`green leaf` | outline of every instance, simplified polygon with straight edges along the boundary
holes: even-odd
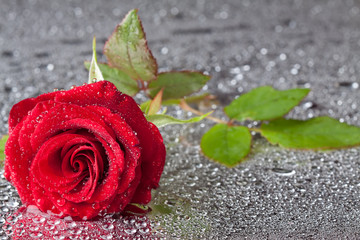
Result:
[[[0,140],[0,164],[3,165],[3,162],[5,158],[5,153],[4,153],[6,141],[8,140],[9,136],[7,135],[3,135],[1,139]]]
[[[172,124],[176,124],[193,123],[200,121],[213,112],[210,112],[200,116],[185,120],[177,119],[173,117],[168,115],[160,114],[151,115],[146,117],[149,122],[151,122],[157,126],[158,128],[161,127]]]
[[[279,145],[287,148],[302,149],[326,149],[350,147],[356,145],[360,145],[360,128],[355,126],[348,125],[345,123],[341,123],[337,120],[326,116],[324,117],[313,118],[305,121],[300,120],[284,119],[283,118],[269,122],[268,124],[263,124],[260,129],[263,136],[269,140],[273,144],[279,144]]]
[[[150,81],[156,78],[157,74],[157,65],[156,61],[148,47],[147,43],[140,19],[137,14],[137,9],[130,11],[123,20],[117,27],[104,46],[104,53],[108,60],[109,65],[119,69],[128,74],[132,78],[136,80]]]
[[[173,105],[179,105],[183,99],[186,103],[192,103],[201,101],[205,99],[210,96],[211,98],[212,96],[208,93],[203,93],[205,94],[190,96],[183,98],[174,99],[170,99],[163,101],[162,100],[162,105],[166,106]],[[150,104],[151,100],[149,100],[144,102],[140,105],[140,107],[144,113],[145,111],[145,110],[149,104]]]
[[[103,75],[104,79],[113,83],[118,89],[120,91],[124,93],[132,96],[136,94],[140,90],[138,87],[137,82],[130,77],[125,73],[118,69],[114,68],[111,67],[106,64],[99,63],[98,65]],[[87,69],[91,66],[89,62],[85,62],[84,64]]]
[[[164,72],[159,74],[157,79],[149,84],[150,96],[153,97],[164,87],[163,100],[181,98],[185,96],[189,95],[200,90],[206,83],[210,78],[210,77],[199,72],[183,71],[180,72]]]
[[[204,93],[204,94],[189,96],[184,98],[170,99],[166,100],[162,102],[162,105],[176,105],[180,104],[182,99],[185,100],[186,103],[190,103],[199,102],[205,99],[210,96],[211,98],[212,96],[208,93]]]
[[[93,54],[89,69],[89,78],[88,83],[95,83],[93,82],[104,80],[104,78],[102,74],[100,69],[99,68],[97,63],[96,50],[96,39],[94,35],[93,42],[93,46],[92,44],[93,50]]]
[[[151,100],[147,100],[149,101],[146,101],[140,104],[140,108],[145,115],[147,115],[148,111],[150,106]]]
[[[231,167],[243,161],[250,151],[251,143],[251,135],[248,128],[241,126],[230,126],[226,124],[217,124],[202,136],[201,142],[201,148],[204,155],[214,160],[227,166]]]
[[[174,211],[173,210],[164,204],[160,204],[154,205],[155,204],[151,205],[152,212],[151,210],[150,214],[155,215],[159,215],[170,214]]]
[[[290,111],[294,107],[299,104],[302,99],[307,95],[310,89],[294,89],[286,90],[282,91],[276,90],[269,86],[264,86],[252,90],[236,99],[228,106],[224,108],[225,113],[232,119],[235,119],[239,121],[243,121],[247,119],[252,120],[268,120],[275,119],[281,117]]]

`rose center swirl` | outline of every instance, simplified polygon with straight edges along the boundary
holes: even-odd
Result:
[[[36,157],[39,169],[39,173],[40,178],[37,179],[40,185],[52,192],[56,192],[64,198],[68,200],[79,199],[86,200],[90,199],[97,185],[103,181],[106,176],[106,172],[108,167],[108,160],[104,147],[94,135],[85,130],[70,130],[59,134],[51,138],[42,145],[38,152]]]

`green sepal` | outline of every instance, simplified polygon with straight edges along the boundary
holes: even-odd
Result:
[[[147,110],[146,114],[149,115],[154,115],[160,110],[162,102],[162,100],[163,88],[162,90],[158,92],[158,93],[151,101]]]
[[[104,79],[108,81],[113,83],[117,88],[120,91],[128,95],[133,96],[140,91],[139,86],[138,88],[137,82],[130,77],[124,72],[116,68],[113,68],[108,65],[103,63],[99,63],[98,65],[103,75]],[[88,69],[89,69],[90,63],[88,62],[84,62],[84,66]]]
[[[149,101],[146,101],[140,104],[140,108],[145,115],[147,115],[149,107],[150,107],[151,100],[147,100]]]
[[[96,50],[96,40],[95,35],[93,39],[93,44],[92,46],[93,50],[93,54],[91,62],[89,65],[89,76],[88,83],[93,83],[99,81],[104,80],[104,78],[100,69],[97,63]]]
[[[9,137],[9,135],[3,135],[1,139],[0,140],[0,166],[1,164],[2,166],[5,159],[5,152],[4,154],[5,149],[5,145]]]

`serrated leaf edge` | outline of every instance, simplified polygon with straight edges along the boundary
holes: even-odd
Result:
[[[140,27],[144,35],[145,45],[146,48],[149,52],[150,57],[154,60],[155,66],[154,78],[147,82],[150,82],[156,79],[157,79],[158,73],[158,66],[157,61],[148,45],[148,40],[147,42],[146,34],[143,27],[142,22],[137,13],[138,11],[138,9],[132,9],[127,13],[120,23],[116,26],[114,30],[110,36],[106,41],[104,45],[103,52],[103,53],[109,63],[109,59],[105,53],[105,50],[108,43],[111,37],[115,35],[119,27],[121,26],[128,16],[129,15],[134,11],[135,11],[137,18],[140,24]],[[136,74],[138,77],[140,81],[140,79],[143,80],[139,77],[138,73],[133,66],[133,65],[130,58],[128,49],[128,45],[126,45],[127,53],[127,58],[129,59],[129,63]],[[110,67],[113,67],[121,70],[122,69],[112,66],[109,64]],[[136,80],[138,79],[133,79]]]

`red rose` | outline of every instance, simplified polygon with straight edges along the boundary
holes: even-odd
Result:
[[[17,189],[23,203],[35,205],[41,210],[45,212],[49,210],[61,216],[69,216],[89,219],[98,215],[101,210],[108,213],[121,212],[128,203],[147,204],[151,199],[151,189],[158,187],[158,183],[162,172],[165,160],[165,149],[162,138],[156,126],[147,121],[135,101],[130,97],[119,92],[111,82],[102,81],[97,83],[80,86],[68,91],[57,91],[21,101],[12,108],[9,119],[9,138],[6,144],[5,176]]]

